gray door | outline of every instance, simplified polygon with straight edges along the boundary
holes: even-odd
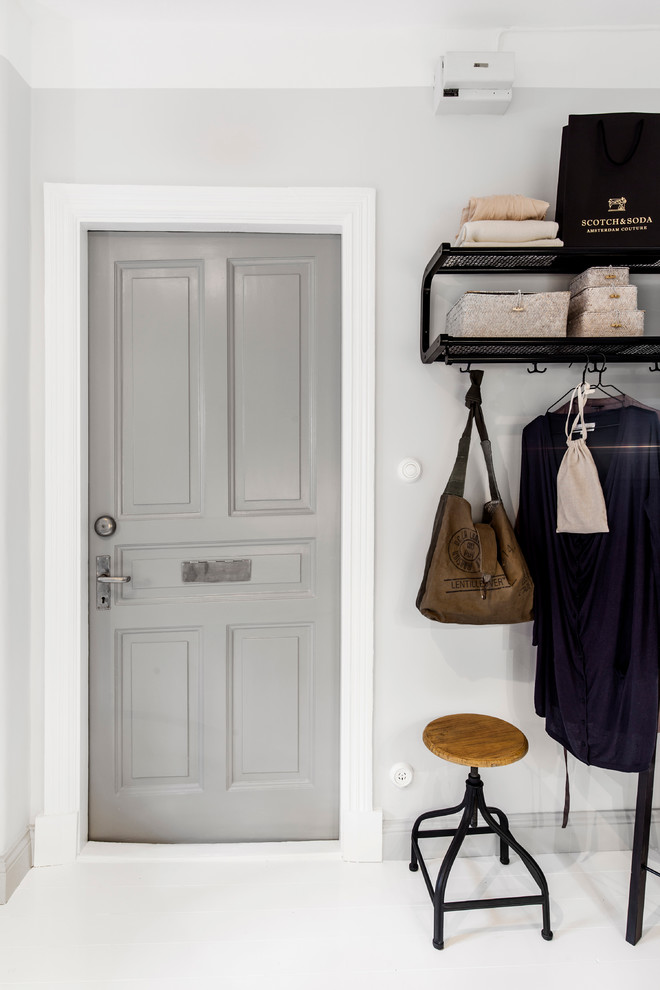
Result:
[[[93,232],[89,235],[90,719],[89,834],[95,840],[163,842],[252,841],[333,838],[338,836],[340,473],[340,243],[337,235],[317,235]],[[101,516],[113,517],[117,528],[109,535],[98,535],[93,524]],[[97,571],[131,579],[123,583],[97,582]]]

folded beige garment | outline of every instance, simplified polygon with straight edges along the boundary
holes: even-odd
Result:
[[[455,244],[454,247],[468,247],[475,248],[498,247],[526,247],[530,248],[539,247],[547,247],[551,248],[564,246],[563,240],[554,238],[548,238],[529,241],[511,242],[513,241],[479,241],[465,240]]]
[[[519,194],[503,194],[484,197],[474,197],[470,198],[468,205],[463,211],[461,219],[461,225],[473,220],[494,220],[498,219],[519,220],[544,220],[550,203],[530,198]]]
[[[558,224],[553,221],[538,221],[530,220],[520,221],[498,220],[491,220],[487,221],[472,221],[464,224],[456,240],[459,245],[465,240],[476,241],[506,241],[517,242],[556,238],[558,233]]]

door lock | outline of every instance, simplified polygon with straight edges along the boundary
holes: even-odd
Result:
[[[102,537],[108,537],[114,534],[116,527],[116,522],[114,518],[108,515],[104,516],[101,516],[97,518],[94,524],[94,529],[97,534]]]
[[[110,555],[100,555],[96,557],[96,607],[100,610],[109,610],[111,606],[111,590],[109,585],[116,584],[124,584],[131,581],[130,576],[111,576],[109,572],[110,570]]]

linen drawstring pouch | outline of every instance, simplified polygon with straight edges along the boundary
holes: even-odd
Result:
[[[609,532],[605,502],[596,466],[586,442],[587,432],[584,417],[585,402],[594,388],[583,381],[574,389],[566,420],[565,431],[567,448],[559,468],[557,479],[557,533],[579,533],[583,534]],[[578,411],[569,429],[569,424],[573,402],[577,398]],[[582,435],[574,440],[572,435],[579,429]]]

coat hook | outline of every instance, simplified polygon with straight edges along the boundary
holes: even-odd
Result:
[[[462,366],[459,370],[462,373],[469,373],[471,369],[471,364],[469,361],[464,369]]]
[[[649,366],[649,371],[652,372],[660,372],[660,368],[658,360],[656,360],[653,367]]]
[[[587,355],[585,363],[582,374],[582,384],[584,385],[586,381],[586,375],[589,368],[590,357],[587,353]]]
[[[541,374],[546,372],[548,368],[540,369],[538,367],[538,362],[534,361],[530,363],[532,364],[532,368],[527,367],[527,372],[530,374],[536,373]]]

